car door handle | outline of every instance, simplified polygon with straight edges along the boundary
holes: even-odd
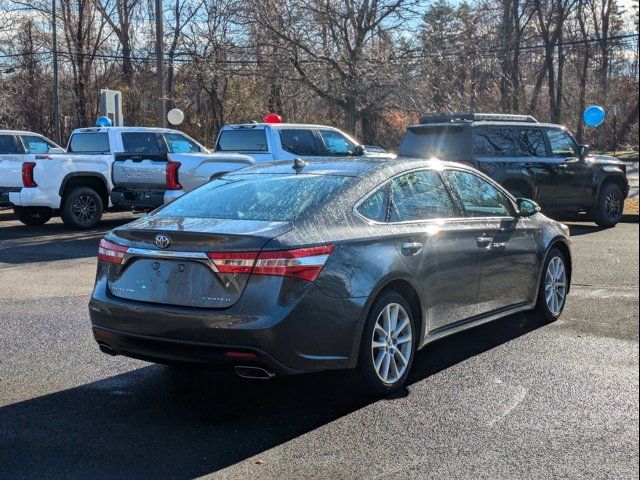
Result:
[[[422,250],[423,246],[423,244],[419,242],[406,242],[401,245],[401,250],[402,254],[406,256],[410,256],[414,255],[418,253]]]
[[[494,250],[502,250],[506,249],[507,245],[507,243],[505,242],[498,243],[496,242],[492,242],[491,245],[491,249]]]
[[[493,239],[492,237],[485,236],[481,236],[477,238],[477,243],[478,247],[482,248],[486,248],[492,245]]]

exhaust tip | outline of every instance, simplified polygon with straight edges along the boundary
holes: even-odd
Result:
[[[117,354],[110,346],[104,343],[99,342],[98,344],[100,351],[111,356],[116,356]]]
[[[269,380],[275,376],[275,373],[260,367],[250,366],[234,366],[234,372],[242,378],[251,379]]]

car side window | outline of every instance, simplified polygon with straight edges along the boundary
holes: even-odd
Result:
[[[325,150],[324,154],[331,156],[346,156],[354,154],[356,145],[338,132],[331,130],[319,130],[320,136],[322,140]]]
[[[391,205],[390,222],[415,221],[439,218],[450,218],[459,216],[454,203],[445,185],[437,172],[428,170],[409,173],[395,178],[391,182]]]
[[[531,157],[546,157],[547,154],[544,136],[541,130],[537,129],[521,129],[518,136],[518,141],[517,145],[518,149],[518,156]]]
[[[130,132],[126,133],[122,133],[122,141],[125,152],[130,153],[158,153],[162,151],[160,147],[156,133],[152,132]]]
[[[361,215],[368,219],[380,222],[385,222],[387,217],[389,202],[389,185],[387,184],[380,188],[379,188],[372,194],[362,202],[360,204],[357,209]]]
[[[313,131],[308,129],[280,129],[279,132],[283,149],[288,152],[296,155],[309,156],[319,156],[319,149]]]
[[[512,216],[512,207],[509,198],[486,180],[477,175],[469,172],[456,170],[445,171],[445,175],[452,187],[457,193],[464,207],[468,217],[505,217]]]
[[[479,156],[500,157],[513,157],[517,156],[516,139],[516,133],[513,128],[497,127],[479,127],[473,129],[472,141],[474,154]]]
[[[576,156],[576,144],[572,136],[567,132],[563,130],[547,130],[547,135],[553,156],[556,157],[569,157]]]
[[[51,149],[54,145],[42,138],[34,135],[21,135],[20,137],[27,153],[33,154],[37,154],[48,153],[50,147]]]
[[[196,153],[202,151],[201,147],[193,141],[185,136],[181,134],[175,133],[165,133],[164,136],[170,153]]]
[[[0,135],[0,154],[17,154],[18,152],[12,135]]]

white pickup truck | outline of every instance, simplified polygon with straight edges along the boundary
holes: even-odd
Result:
[[[215,148],[215,152],[226,153],[239,153],[251,156],[257,162],[266,162],[282,160],[292,160],[296,158],[311,159],[315,157],[351,157],[355,156],[376,157],[388,157],[393,155],[378,147],[362,145],[347,134],[336,128],[322,125],[283,123],[247,123],[249,124],[228,125],[223,127],[218,136]]]
[[[136,127],[93,127],[77,129],[72,132],[66,153],[49,152],[37,155],[31,160],[11,166],[0,163],[0,187],[13,187],[8,193],[8,203],[12,204],[20,220],[27,225],[43,224],[58,212],[67,227],[81,229],[92,228],[99,222],[105,209],[111,206],[125,208],[136,206],[129,197],[123,196],[124,203],[114,205],[110,200],[114,178],[125,180],[125,185],[138,185],[139,175],[128,170],[128,162],[143,166],[141,177],[149,176],[150,172],[145,170],[149,163],[144,154],[149,151],[162,154],[164,162],[154,168],[161,167],[163,182],[155,185],[154,196],[160,191],[164,203],[203,183],[216,174],[252,164],[254,160],[245,156],[232,154],[223,155],[210,153],[202,146],[181,132],[167,129]],[[122,162],[125,167],[112,178],[112,165],[126,152],[130,158]],[[150,190],[145,187],[136,194],[144,196]],[[198,184],[198,179],[207,177]]]
[[[33,168],[34,162],[44,155],[65,153],[65,150],[43,136],[34,132],[10,130],[0,130],[0,208],[14,207],[17,217],[25,223],[43,223],[48,220],[46,212],[39,209],[31,210],[15,207],[10,199],[10,194],[19,193],[24,186],[23,182]]]

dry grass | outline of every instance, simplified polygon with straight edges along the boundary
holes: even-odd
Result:
[[[627,199],[625,202],[624,213],[627,215],[637,215],[640,213],[639,210],[639,199],[637,198],[633,198],[631,199]]]

